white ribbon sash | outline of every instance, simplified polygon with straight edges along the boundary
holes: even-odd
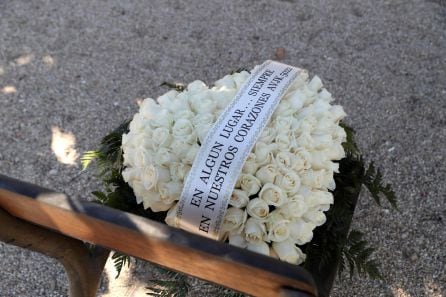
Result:
[[[243,166],[249,154],[277,106],[281,98],[299,72],[298,68],[272,61],[266,61],[253,72],[233,100],[222,113],[207,135],[205,140],[202,144],[186,180],[178,205],[176,220],[180,228],[209,238],[218,239],[223,220],[234,188]]]

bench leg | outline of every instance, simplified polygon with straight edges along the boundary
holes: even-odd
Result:
[[[39,226],[24,221],[11,216],[0,208],[0,241],[47,255],[56,259],[64,266],[69,282],[69,297],[95,297],[97,291],[104,266],[110,251],[100,247],[96,247],[89,249],[83,242]]]

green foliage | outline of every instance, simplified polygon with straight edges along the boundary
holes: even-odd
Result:
[[[397,205],[396,196],[390,184],[384,184],[382,179],[382,175],[379,169],[376,169],[373,162],[371,162],[365,174],[364,179],[364,184],[371,194],[377,204],[381,207],[380,197],[381,195],[385,197],[392,206],[397,210]]]
[[[360,151],[356,143],[354,136],[355,132],[353,128],[350,127],[346,124],[342,122],[341,121],[340,125],[344,130],[346,133],[346,140],[347,141],[342,144],[347,156],[348,155],[358,157],[361,155]]]
[[[97,161],[99,177],[103,177],[110,174],[112,169],[122,170],[122,149],[121,151],[122,135],[129,131],[129,125],[130,121],[126,121],[117,128],[103,138],[102,139],[99,146],[99,149],[95,151],[88,151],[81,157],[81,161],[84,171],[93,161]]]
[[[114,252],[112,259],[114,263],[114,267],[115,267],[117,273],[116,278],[118,278],[119,277],[123,267],[124,267],[126,264],[128,268],[130,265],[130,258],[129,256],[118,252]]]
[[[371,260],[370,258],[375,249],[368,246],[366,241],[362,239],[364,235],[362,232],[355,230],[351,230],[349,234],[345,243],[342,249],[342,253],[340,261],[339,268],[338,272],[340,277],[342,272],[345,268],[347,262],[349,266],[350,277],[351,279],[356,271],[360,276],[367,274],[370,278],[375,279],[379,279],[383,280],[383,278],[379,271],[379,265],[375,260]]]
[[[183,92],[186,88],[185,84],[181,83],[165,82],[164,82],[159,86],[165,86],[171,89],[173,89],[179,92]]]
[[[199,282],[194,286],[190,285],[190,280],[188,276],[178,272],[172,271],[159,267],[157,267],[156,274],[160,276],[156,280],[151,280],[146,288],[150,291],[145,294],[155,297],[187,296],[188,293],[193,293],[193,290],[198,290],[202,293],[210,296],[221,297],[244,297],[245,295],[223,287],[207,283]]]
[[[150,280],[149,285],[145,288],[151,291],[145,294],[150,296],[163,297],[171,297],[186,296],[190,292],[191,288],[187,281],[187,276],[181,273],[165,269],[161,267],[157,267],[156,271],[159,276],[157,279]]]

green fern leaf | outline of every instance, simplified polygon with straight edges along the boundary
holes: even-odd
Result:
[[[81,158],[81,163],[83,171],[84,170],[86,170],[89,165],[96,159],[100,156],[100,152],[98,151],[86,151]]]
[[[392,188],[390,184],[384,184],[382,175],[379,169],[376,169],[373,162],[371,162],[364,176],[364,181],[363,179],[364,184],[371,194],[376,203],[381,206],[380,196],[383,195],[391,205],[393,207],[397,210],[397,204],[396,195]]]
[[[117,273],[116,278],[118,278],[119,277],[123,267],[124,267],[126,264],[128,268],[130,265],[130,256],[123,254],[122,254],[118,252],[114,252],[112,259],[114,263],[115,268]]]
[[[342,260],[341,262],[348,261],[350,277],[351,279],[356,272],[361,276],[365,274],[374,279],[383,279],[379,271],[379,267],[376,261],[371,259],[370,258],[374,252],[374,248],[367,246],[367,242],[363,238],[363,233],[356,230],[352,230],[349,234],[346,241],[341,254]],[[341,272],[338,270],[339,274]]]
[[[346,123],[340,121],[339,125],[345,130],[346,134],[346,141],[342,144],[347,155],[358,156],[360,156],[360,151],[356,143],[354,136],[355,132],[353,128],[349,127]]]
[[[106,204],[108,199],[107,195],[104,193],[100,191],[93,191],[92,194],[93,195],[97,198],[96,202],[99,202],[101,204]]]

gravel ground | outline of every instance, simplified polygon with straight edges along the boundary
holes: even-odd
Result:
[[[232,70],[242,66],[251,67],[273,57],[277,48],[285,48],[285,63],[303,67],[320,76],[349,115],[348,121],[358,132],[357,138],[368,160],[376,160],[388,181],[393,184],[399,198],[401,213],[376,207],[366,193],[362,193],[353,226],[366,233],[368,240],[378,248],[376,255],[382,264],[386,282],[355,278],[336,282],[332,296],[446,296],[446,164],[446,8],[443,1],[378,0],[374,1],[205,1],[37,1],[0,1],[0,172],[8,175],[62,191],[84,200],[99,185],[90,173],[80,174],[79,160],[73,165],[61,164],[51,150],[52,131],[59,129],[74,136],[76,150],[79,154],[94,147],[100,137],[137,111],[137,99],[159,95],[166,90],[158,87],[164,80],[189,82],[198,78],[210,83]],[[0,244],[0,296],[67,296],[67,282],[60,266],[53,261],[34,253]],[[113,277],[105,277],[101,290],[103,296],[125,296],[111,289],[130,284],[114,285]],[[148,274],[137,270],[137,279],[143,284]],[[135,291],[126,291],[128,296],[142,296]],[[76,160],[75,151],[66,157]]]

